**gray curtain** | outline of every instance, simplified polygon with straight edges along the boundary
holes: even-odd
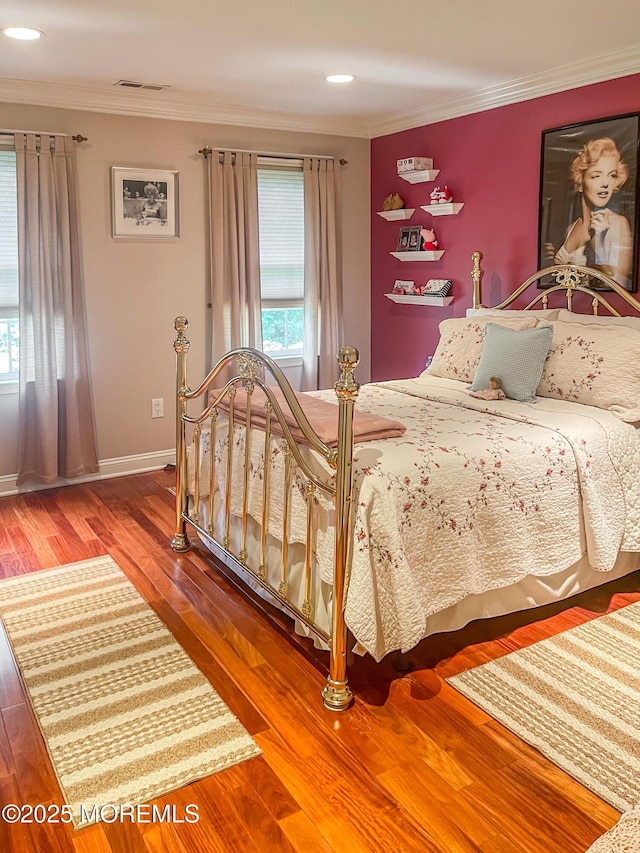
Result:
[[[332,387],[338,376],[336,357],[339,347],[343,344],[342,307],[342,292],[339,260],[341,252],[340,242],[339,205],[339,175],[332,160],[305,158],[303,162],[305,210],[305,239],[304,322],[302,390]]]
[[[210,367],[230,349],[245,346],[262,349],[262,338],[258,214],[257,154],[224,152],[213,151],[208,159],[210,186],[210,291],[209,302],[212,313],[210,351]]]
[[[70,138],[17,133],[15,137],[18,201],[19,305],[20,338],[18,468],[17,482],[53,483],[59,478],[73,478],[96,472],[98,467],[88,368],[73,142]]]

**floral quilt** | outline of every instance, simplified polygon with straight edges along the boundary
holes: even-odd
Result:
[[[544,576],[564,570],[586,554],[592,567],[605,572],[612,567],[620,550],[640,551],[640,439],[636,428],[597,408],[539,397],[535,403],[482,400],[470,397],[460,381],[424,375],[416,379],[363,385],[356,406],[401,421],[407,428],[403,436],[355,445],[353,551],[344,618],[357,641],[377,660],[396,648],[407,652],[424,636],[427,617],[470,595],[509,586],[529,574]],[[321,577],[330,584],[332,575],[332,505],[317,492],[318,518],[316,553]],[[259,520],[262,506],[263,447],[257,434],[252,440],[249,512]],[[282,440],[274,438],[271,451],[272,489],[270,532],[282,531],[282,498],[276,473],[283,463]],[[290,541],[305,541],[304,481],[297,474],[294,480]],[[244,431],[239,429],[233,441],[239,451],[234,469],[234,512],[240,512]],[[217,469],[223,477],[226,437],[219,440]],[[326,399],[336,399],[331,391],[316,393]]]

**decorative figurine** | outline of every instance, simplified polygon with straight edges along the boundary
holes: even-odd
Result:
[[[489,388],[477,391],[468,391],[471,396],[485,400],[501,400],[505,399],[505,394],[501,386],[501,379],[492,376],[489,381]]]
[[[431,192],[430,197],[431,204],[444,204],[453,202],[453,196],[447,185],[443,187],[435,187],[433,191]]]
[[[437,249],[438,243],[435,233],[432,229],[422,228],[421,231],[421,251],[432,251]]]
[[[404,202],[397,192],[394,194],[390,194],[384,199],[383,206],[383,211],[388,211],[402,209],[404,206]]]

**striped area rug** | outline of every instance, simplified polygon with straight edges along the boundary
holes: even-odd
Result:
[[[584,785],[620,811],[627,811],[640,802],[640,606],[638,602],[501,658],[446,679],[452,686]]]
[[[106,556],[0,581],[0,612],[66,802],[71,808],[76,829],[95,821],[102,807],[144,803],[260,753],[260,749],[110,556]]]

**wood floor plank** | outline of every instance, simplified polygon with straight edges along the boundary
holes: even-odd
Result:
[[[503,835],[497,835],[483,844],[481,847],[482,853],[528,853],[527,849],[518,845],[515,845],[513,841],[504,837]]]
[[[281,828],[295,850],[301,853],[332,853],[338,849],[331,846],[304,812],[300,811],[279,821]]]
[[[444,849],[458,850],[462,853],[477,853],[481,844],[491,838],[495,833],[495,829],[490,822],[484,819],[481,812],[468,806],[462,797],[456,796],[454,791],[446,802],[439,802],[432,796],[431,789],[422,783],[423,775],[419,762],[413,764],[397,767],[378,776],[379,782],[408,813],[420,815],[421,820],[435,841]]]
[[[16,778],[23,803],[31,804],[44,803],[52,799],[61,802],[60,791],[40,732],[30,707],[25,705],[15,705],[2,711],[2,716],[10,744]]]
[[[279,822],[300,811],[298,804],[288,791],[286,787],[263,758],[259,758],[244,764],[245,773],[249,783],[253,788],[272,817]]]
[[[0,713],[0,777],[12,777],[15,767],[9,739],[1,712]]]
[[[148,849],[141,834],[139,825],[125,819],[103,824],[104,835],[113,853],[148,853]]]
[[[104,825],[100,824],[88,827],[80,831],[74,832],[72,838],[74,853],[113,853],[112,849],[104,833]]]
[[[257,793],[253,786],[248,784],[228,791],[227,797],[230,801],[237,816],[237,820],[242,824],[256,845],[257,849],[265,849],[280,853],[293,853],[294,849],[280,826]]]
[[[491,732],[492,741],[509,741],[518,757],[513,766],[519,768],[521,775],[527,774],[534,778],[555,789],[560,796],[575,807],[581,813],[589,815],[590,819],[600,827],[600,833],[611,827],[618,820],[619,814],[614,808],[549,761],[534,748],[529,746],[495,720],[490,720],[484,727],[485,731]]]
[[[320,694],[326,675],[327,655],[293,633],[289,622],[256,597],[243,595],[228,568],[219,572],[196,536],[191,551],[177,555],[169,547],[175,521],[173,499],[165,489],[175,481],[172,472],[160,471],[0,498],[0,578],[110,553],[263,750],[264,754],[157,799],[156,806],[175,809],[176,822],[114,822],[76,831],[66,825],[0,825],[0,853],[241,853],[287,850],[316,853],[582,853],[599,833],[615,823],[618,813],[446,684],[444,678],[640,599],[640,572],[585,594],[568,603],[470,625],[459,632],[431,637],[407,655],[414,670],[400,673],[390,660],[354,659],[350,672],[355,702],[344,714],[334,714],[323,708]],[[58,785],[27,700],[4,632],[0,629],[0,797],[3,803],[61,803]],[[188,806],[197,809],[197,822],[180,821]]]
[[[510,782],[501,776],[493,776],[488,780],[478,780],[460,793],[473,808],[482,810],[485,815],[516,847],[521,846],[529,853],[583,853],[588,845],[577,841],[577,836],[585,827],[574,828],[569,822],[571,815],[567,813],[565,801],[555,802],[551,808],[538,793],[538,783],[535,787],[536,797],[531,796],[531,787],[527,786],[527,797],[517,796]],[[594,837],[587,833],[584,838]]]
[[[12,529],[18,528],[19,524],[18,518],[14,510],[13,503],[7,500],[0,500],[0,556],[5,554],[12,553],[15,549],[15,544],[11,532]]]
[[[149,853],[157,853],[157,851],[163,851],[163,853],[190,853],[190,848],[181,841],[172,824],[152,824],[142,828],[141,834],[146,847]]]
[[[0,625],[0,711],[18,704],[24,704],[26,700],[26,695],[6,632],[4,626]]]
[[[187,845],[190,851],[218,851],[223,852],[239,850],[259,853],[269,848],[265,845],[255,844],[246,826],[239,822],[237,813],[230,799],[230,792],[216,784],[216,776],[213,776],[207,789],[215,791],[212,797],[197,797],[201,787],[190,785],[162,799],[174,803],[184,811],[187,805],[197,803],[199,820],[194,823],[175,824],[175,831],[181,841]]]
[[[24,851],[32,850],[31,827],[18,821],[13,823],[6,820],[0,820],[0,850],[4,853],[24,853]],[[14,774],[4,776],[0,776],[0,803],[4,806],[11,804],[21,806],[23,803],[16,779]]]
[[[274,737],[272,732],[264,732],[258,739],[268,763],[283,780],[304,811],[308,814],[324,836],[338,849],[368,850],[379,849],[399,849],[407,851],[438,850],[426,828],[414,821],[397,806],[380,785],[345,762],[342,766],[331,757],[320,753],[301,762],[279,738]],[[316,782],[311,789],[304,782],[310,775]]]

